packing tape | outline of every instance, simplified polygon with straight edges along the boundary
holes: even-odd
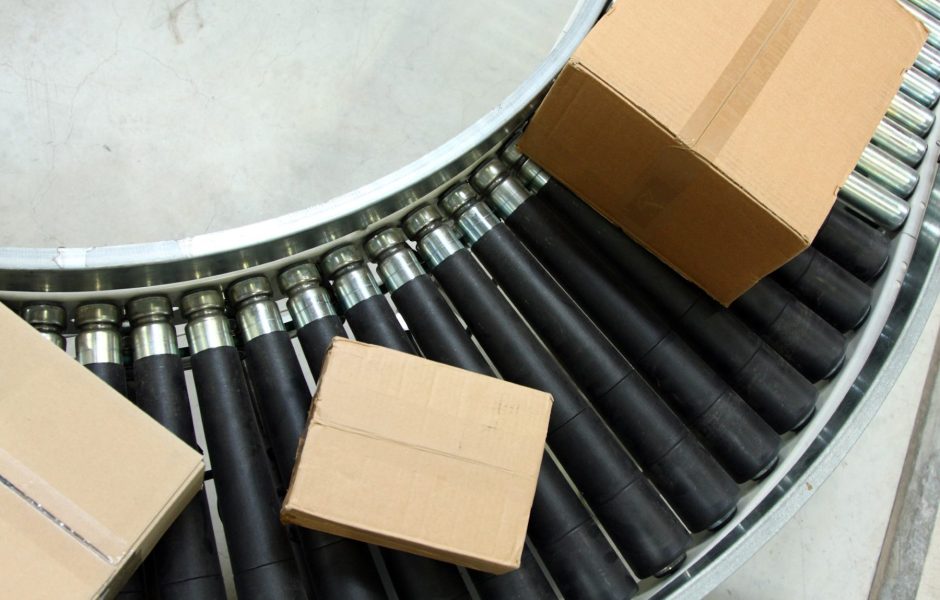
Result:
[[[698,157],[711,161],[717,156],[741,122],[819,4],[822,0],[772,0],[748,34],[711,88],[676,136],[676,143],[667,145],[659,152],[633,186],[635,193],[624,198],[623,206],[631,208],[626,213],[629,221],[639,227],[645,228],[655,221],[673,200],[698,183],[700,176],[707,170]]]
[[[128,543],[63,494],[53,485],[0,446],[0,487],[5,488],[25,502],[95,556],[111,565],[118,565],[127,553]]]
[[[690,140],[688,145],[710,160],[718,154],[742,120],[819,4],[821,0],[772,0],[715,82],[679,133],[679,139]]]

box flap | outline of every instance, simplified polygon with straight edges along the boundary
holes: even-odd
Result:
[[[30,536],[34,556],[45,556],[62,564],[31,563],[26,552],[17,560],[0,562],[0,578],[30,581],[32,591],[54,571],[100,574],[102,567],[116,575],[137,564],[199,488],[204,470],[201,456],[39,334],[8,309],[0,305],[0,372],[5,387],[0,399],[0,496],[5,507],[15,505],[19,508],[0,512],[1,527],[11,535],[0,537],[4,553],[11,552],[6,541]],[[32,512],[29,519],[13,519],[25,508]],[[107,580],[99,580],[98,587],[106,586]]]
[[[548,394],[383,348],[337,339],[330,351],[309,424],[282,513],[286,521],[485,570],[502,572],[518,566],[543,450],[552,400]]]

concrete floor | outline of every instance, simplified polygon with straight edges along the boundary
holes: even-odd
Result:
[[[500,1],[274,0],[263,4],[214,0],[167,0],[141,3],[61,2],[3,3],[0,14],[0,207],[6,223],[0,230],[0,246],[50,247],[111,245],[176,239],[241,226],[306,208],[367,184],[425,155],[485,115],[522,83],[551,50],[578,0]]]

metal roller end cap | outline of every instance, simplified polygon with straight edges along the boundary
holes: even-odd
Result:
[[[521,132],[512,136],[503,148],[499,151],[499,156],[503,163],[504,163],[512,168],[516,168],[526,158],[517,147],[517,140],[522,136]]]
[[[267,278],[263,276],[255,276],[233,282],[228,289],[228,296],[234,307],[237,307],[254,298],[261,297],[270,297],[272,294],[272,288]]]
[[[107,303],[95,303],[79,306],[75,314],[76,325],[80,328],[90,325],[99,324],[116,326],[120,324],[122,315],[119,307],[113,304]]]
[[[321,280],[320,273],[312,262],[306,261],[289,267],[283,271],[278,276],[278,285],[285,294],[289,294],[293,289],[301,285],[308,284],[316,286],[320,284]]]
[[[671,563],[664,567],[659,571],[654,574],[654,577],[661,578],[666,577],[676,570],[686,559],[687,555],[683,552],[680,556],[675,559]]]
[[[169,320],[172,316],[172,306],[168,298],[164,296],[147,296],[133,299],[126,304],[125,309],[128,319],[133,323],[146,319]]]
[[[335,275],[342,269],[346,267],[363,261],[363,256],[361,250],[354,245],[350,244],[338,248],[328,253],[322,258],[320,263],[321,269],[326,277],[331,278]]]
[[[440,210],[436,206],[430,205],[425,205],[406,216],[402,223],[402,227],[407,236],[412,239],[417,239],[428,226],[432,224],[442,222],[444,217]]]
[[[540,167],[531,160],[527,159],[526,158],[519,168],[518,177],[527,184],[528,184],[542,180],[547,180],[548,174]]]
[[[382,230],[376,233],[366,240],[364,247],[365,253],[371,260],[375,261],[384,253],[390,249],[407,243],[407,238],[404,232],[399,227],[393,227]]]
[[[470,183],[479,193],[484,194],[488,193],[492,187],[505,178],[508,172],[507,167],[497,158],[491,158],[478,167],[472,175],[470,179]]]
[[[182,297],[180,309],[183,316],[187,318],[191,315],[202,310],[213,309],[221,310],[223,307],[223,299],[221,293],[214,289],[203,289],[186,294]]]
[[[26,306],[22,310],[22,318],[28,323],[34,326],[43,325],[58,328],[64,328],[66,324],[66,312],[63,307],[51,304],[35,304]]]
[[[441,209],[447,216],[452,217],[463,209],[476,201],[479,197],[473,187],[468,183],[461,183],[445,192],[438,202]]]

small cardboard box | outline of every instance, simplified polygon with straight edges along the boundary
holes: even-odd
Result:
[[[310,419],[281,514],[282,521],[494,573],[504,573],[519,566],[545,440],[552,401],[549,394],[379,347],[336,338],[325,360],[322,379],[314,399]]]
[[[618,3],[592,30],[564,68],[521,139],[520,149],[644,246],[725,305],[805,248],[813,239],[853,167],[926,38],[924,27],[892,0],[633,0]]]
[[[47,340],[4,306],[0,305],[0,466],[0,578],[5,598],[93,598],[114,596],[200,488],[205,470],[201,456]]]

